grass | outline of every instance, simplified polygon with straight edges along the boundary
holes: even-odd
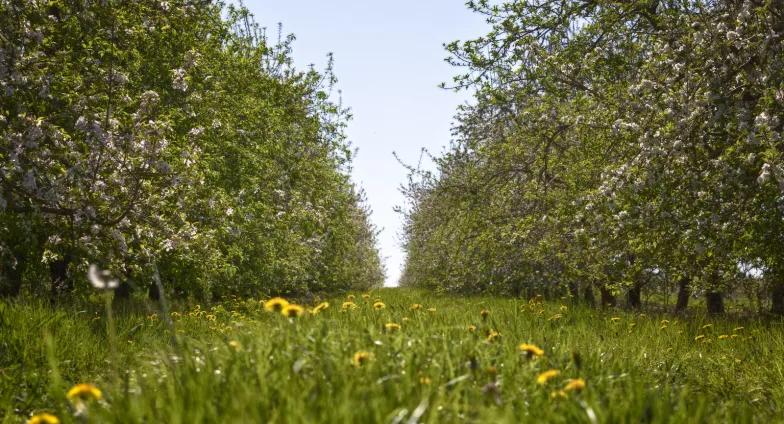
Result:
[[[557,302],[537,303],[518,299],[445,297],[404,289],[387,289],[374,292],[368,300],[356,294],[357,310],[340,311],[343,299],[330,299],[330,307],[318,314],[291,319],[264,310],[257,300],[229,302],[209,308],[185,308],[173,314],[176,339],[160,316],[141,311],[115,311],[116,355],[113,363],[103,310],[98,306],[55,310],[31,301],[0,303],[0,423],[24,422],[32,413],[46,411],[57,415],[62,422],[395,422],[781,422],[784,396],[784,339],[781,321],[761,321],[691,316],[688,320],[671,316],[594,310]],[[85,414],[78,416],[64,395],[72,384],[90,382],[102,389],[104,399],[90,404]],[[542,358],[529,359],[517,349],[520,343],[533,343],[546,351]],[[573,378],[585,379],[586,389],[558,396],[558,392]],[[537,384],[537,375],[552,368],[561,372],[545,384]],[[354,353],[368,351],[373,358],[357,367],[351,362]],[[402,326],[398,331],[386,331],[384,324],[392,322]],[[386,305],[378,311],[371,306],[378,297]],[[491,329],[501,334],[492,341],[486,339]],[[420,310],[409,309],[414,302],[424,305]],[[490,312],[484,320],[479,313],[484,309]]]

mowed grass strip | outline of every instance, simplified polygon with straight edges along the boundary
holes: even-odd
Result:
[[[0,303],[0,411],[4,423],[24,422],[35,413],[49,412],[63,422],[529,422],[780,422],[784,396],[784,340],[781,321],[753,321],[695,315],[688,319],[629,311],[589,309],[567,303],[483,297],[446,297],[405,289],[386,289],[302,306],[307,312],[287,317],[280,312],[265,309],[263,300],[237,300],[210,307],[195,306],[171,313],[175,335],[160,314],[116,312],[116,363],[112,363],[103,312],[99,309],[55,310],[33,302]],[[89,383],[100,389],[103,397],[79,405],[67,397],[68,390],[78,383]]]

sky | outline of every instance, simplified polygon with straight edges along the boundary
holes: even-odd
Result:
[[[450,130],[458,105],[469,100],[469,93],[440,89],[437,84],[450,81],[459,70],[443,62],[447,55],[443,43],[475,38],[487,32],[487,27],[482,17],[469,11],[461,0],[245,0],[245,4],[255,16],[258,23],[269,29],[267,34],[275,34],[278,23],[282,23],[284,33],[296,35],[293,54],[296,67],[303,69],[314,63],[317,69],[325,68],[327,53],[334,53],[334,69],[342,95],[343,104],[351,108],[353,119],[348,125],[347,134],[353,147],[359,149],[353,164],[352,177],[366,192],[372,220],[379,230],[379,248],[387,270],[386,286],[396,286],[406,259],[401,244],[402,217],[392,209],[405,203],[399,188],[406,179],[407,170],[393,157],[393,150],[406,163],[416,165],[423,147],[437,155],[450,143]]]

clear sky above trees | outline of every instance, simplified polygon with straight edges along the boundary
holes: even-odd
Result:
[[[457,94],[437,88],[439,83],[450,80],[457,71],[442,60],[448,55],[441,45],[452,40],[473,38],[486,32],[487,27],[481,16],[471,13],[460,0],[408,0],[389,2],[353,0],[324,1],[308,0],[252,0],[244,3],[256,16],[258,22],[274,33],[278,23],[283,23],[283,32],[296,34],[293,59],[300,68],[314,63],[317,67],[324,67],[327,53],[334,52],[336,72],[344,103],[351,108],[354,116],[347,129],[348,136],[359,152],[354,162],[354,179],[366,190],[369,203],[373,210],[372,220],[382,231],[379,238],[381,253],[387,260],[387,285],[396,285],[404,259],[398,235],[401,229],[401,220],[392,207],[404,203],[397,187],[405,181],[406,171],[391,155],[394,150],[407,163],[416,165],[422,146],[437,154],[449,143],[451,122],[457,106],[470,97],[463,92]]]

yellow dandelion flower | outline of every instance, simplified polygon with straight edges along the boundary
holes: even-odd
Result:
[[[550,369],[539,374],[536,379],[537,383],[541,385],[545,385],[551,379],[556,377],[560,375],[560,371],[556,369]]]
[[[480,312],[480,315],[483,320],[488,318],[490,312],[486,309],[482,309]]]
[[[289,304],[281,311],[282,315],[291,318],[296,318],[301,316],[305,313],[305,309],[302,306],[294,304]]]
[[[727,339],[731,336],[724,334],[720,335],[719,334],[718,339],[721,340]]]
[[[353,355],[352,359],[352,363],[355,367],[359,367],[373,359],[372,353],[364,351],[358,351]]]
[[[662,324],[659,328],[659,330],[663,330],[669,327],[665,324],[663,326]]]
[[[176,312],[171,312],[171,314],[170,315],[172,319],[176,319],[181,317],[181,315],[180,313],[175,311]]]
[[[709,329],[713,327],[713,324],[706,324],[701,327],[701,329],[706,330],[704,329]]]
[[[430,307],[432,308],[428,308],[427,311],[431,313],[434,313],[438,310],[434,307]]]
[[[555,321],[560,319],[561,317],[562,319],[562,314],[556,314],[547,319],[549,320],[547,321]]]
[[[355,299],[355,295],[351,294],[349,294],[346,299],[349,301],[353,302]]]
[[[27,422],[27,424],[59,424],[60,421],[55,415],[43,412],[44,413],[39,413],[31,417]]]
[[[289,302],[285,299],[281,297],[276,297],[271,299],[270,299],[264,303],[265,310],[272,312],[282,312],[285,307],[289,305]]]
[[[666,319],[662,319],[664,320],[661,320],[660,324],[664,326],[665,325],[669,324],[670,322],[670,321]]]
[[[386,323],[384,326],[385,330],[389,332],[392,332],[400,330],[401,326],[399,324],[390,322],[391,323]]]
[[[568,307],[565,305],[561,305],[559,309],[559,310],[563,312],[568,310]]]
[[[576,379],[570,379],[567,383],[563,390],[566,392],[576,391],[580,391],[586,388],[586,383],[582,378],[578,378]]]
[[[329,307],[329,303],[327,302],[322,302],[312,309],[311,313],[315,315],[325,310]]]
[[[362,298],[366,300],[370,299],[371,295],[370,297],[370,294],[362,294]]]
[[[345,311],[346,310],[350,310],[357,309],[358,307],[354,302],[348,301],[347,302],[343,302],[341,306],[341,309]]]
[[[518,348],[521,352],[525,353],[528,358],[536,357],[540,357],[544,355],[544,351],[536,345],[524,343],[518,346]]]
[[[474,332],[478,329],[477,328],[475,325],[469,325],[467,328],[469,332],[473,333]]]
[[[420,304],[416,303],[410,306],[410,309],[415,311],[418,310],[422,309],[424,307]]]
[[[611,320],[609,321],[614,322],[618,322],[622,319],[619,317],[613,317],[609,319]]]
[[[739,335],[738,334],[734,334],[734,333],[730,335],[730,338],[734,339],[735,338],[739,337]]]
[[[705,338],[705,335],[701,335],[703,334],[696,336],[694,339],[694,341],[699,341]]]
[[[738,327],[737,327],[732,330],[734,334],[735,333],[739,332],[745,329],[744,328],[743,326],[742,326]]]
[[[102,392],[95,386],[91,384],[87,383],[83,383],[73,386],[67,393],[67,398],[72,402],[80,402],[94,400],[100,400],[102,397]]]
[[[552,391],[550,394],[550,398],[553,399],[563,399],[567,398],[567,394],[565,391],[561,390],[556,390],[558,391]]]
[[[380,310],[386,308],[386,306],[384,303],[380,301],[377,301],[373,303],[373,308],[377,310]]]
[[[238,351],[242,349],[242,346],[240,342],[236,340],[232,340],[228,342],[228,345],[234,349],[236,351]]]
[[[421,378],[420,376],[420,384],[425,385],[430,385],[432,382],[430,378],[426,376],[422,376]]]
[[[501,337],[501,334],[498,332],[494,330],[489,330],[489,331],[486,338],[487,342],[493,342],[497,340],[497,339]]]

